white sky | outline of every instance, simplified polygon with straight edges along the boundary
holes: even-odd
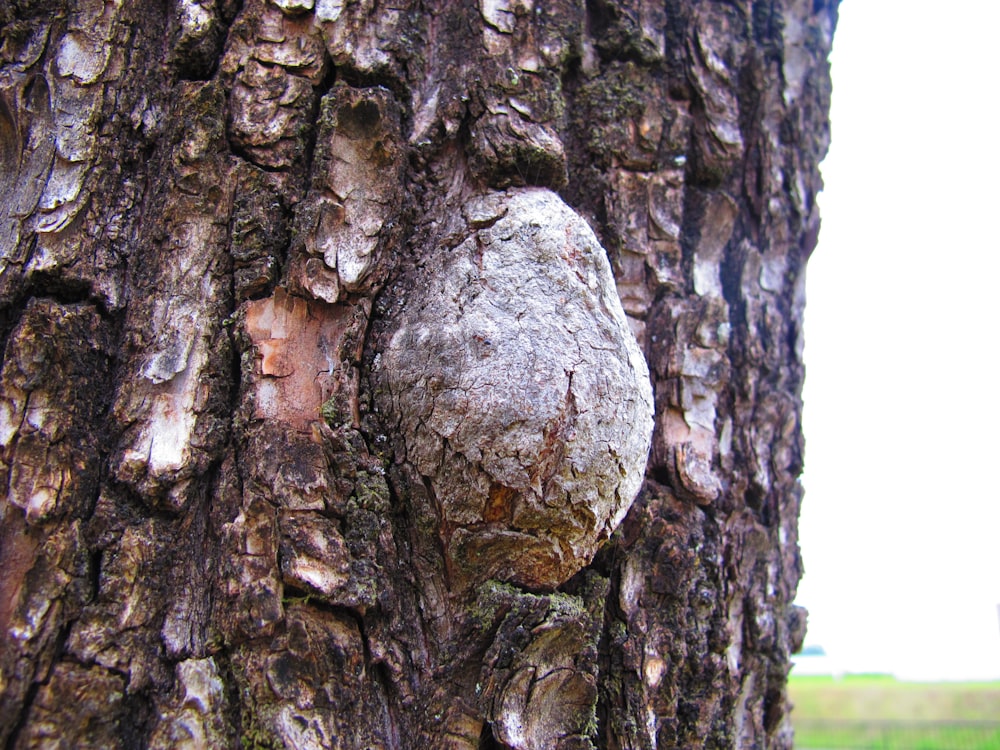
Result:
[[[848,671],[891,671],[904,678],[943,679],[1000,678],[1000,378],[998,372],[1000,273],[1000,63],[998,59],[1000,4],[989,0],[847,0],[842,4],[833,53],[832,148],[822,167],[827,186],[820,198],[823,223],[818,247],[809,264],[806,321],[806,492],[800,528],[806,572],[796,601],[811,610],[807,644],[823,645],[833,662]]]

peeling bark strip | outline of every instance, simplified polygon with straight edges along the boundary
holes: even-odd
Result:
[[[804,267],[817,235],[818,162],[825,153],[834,1],[483,0],[473,3],[356,0],[13,0],[0,7],[0,472],[0,743],[6,747],[517,748],[792,747],[785,683],[790,655],[803,640],[805,613],[791,605],[802,568],[797,549]]]

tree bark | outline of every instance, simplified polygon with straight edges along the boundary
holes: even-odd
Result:
[[[828,144],[829,53],[837,0],[626,0],[431,2],[360,0],[9,0],[0,6],[0,337],[0,459],[7,498],[0,507],[0,745],[26,747],[553,748],[792,747],[785,676],[805,631],[805,613],[791,604],[802,569],[796,534],[803,449],[801,426],[803,273],[818,232],[819,163]]]

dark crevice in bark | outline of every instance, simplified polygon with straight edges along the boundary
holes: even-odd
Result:
[[[105,548],[98,545],[94,536],[88,531],[93,520],[101,494],[109,478],[109,454],[106,446],[110,443],[109,434],[108,414],[112,398],[110,393],[103,408],[99,423],[103,442],[99,450],[99,476],[94,486],[89,505],[80,516],[83,525],[87,559],[88,590],[81,604],[85,607],[96,602],[100,591],[100,580]]]
[[[366,664],[370,665],[370,673],[374,680],[376,689],[381,691],[385,701],[387,726],[385,727],[390,740],[389,749],[393,749],[406,747],[402,739],[405,735],[406,727],[398,707],[399,699],[395,681],[388,667],[380,662],[372,662],[369,650],[367,638],[364,638]]]
[[[367,650],[367,640],[365,636],[363,615],[356,608],[330,602],[323,595],[295,585],[282,582],[283,602],[288,603],[297,602],[309,607],[332,614],[340,618],[350,619],[358,627]],[[278,561],[278,567],[281,568],[281,557],[279,552]]]
[[[609,63],[613,61],[630,62],[643,66],[650,66],[658,63],[656,50],[649,45],[644,45],[644,41],[639,34],[638,23],[622,5],[612,0],[586,0],[586,33],[593,40],[602,63]]]
[[[147,693],[131,693],[126,691],[123,697],[123,707],[121,713],[124,720],[119,723],[121,730],[120,738],[122,750],[144,750],[148,747],[149,741],[157,715],[157,711],[152,696]]]
[[[669,467],[661,464],[657,464],[652,467],[651,474],[651,478],[658,483],[666,487],[671,487],[673,481]]]
[[[768,62],[757,55],[752,58],[752,62],[741,67],[739,75],[738,97],[740,133],[746,145],[742,157],[742,188],[735,193],[749,211],[740,212],[749,214],[755,221],[746,225],[746,229],[755,244],[759,244],[764,233],[763,223],[767,214],[766,198],[769,187],[770,176],[766,161],[769,155],[767,137],[762,125],[764,114],[764,102],[757,82],[767,74],[761,67]]]
[[[692,187],[684,191],[680,244],[682,252],[682,265],[687,286],[687,294],[694,294],[694,279],[695,251],[701,238],[702,228],[705,213],[706,193]]]
[[[17,746],[17,742],[21,733],[27,725],[31,709],[42,683],[32,681],[28,688],[25,696],[16,722],[10,730],[10,734],[6,743],[5,750],[15,750]]]
[[[744,495],[744,500],[747,506],[754,514],[755,519],[765,527],[770,525],[771,517],[769,499],[764,489],[754,482],[751,481]]]
[[[153,520],[162,522],[168,525],[173,523],[181,517],[182,511],[172,509],[162,504],[159,497],[149,498],[129,483],[121,481],[110,475],[102,487],[102,491],[113,493],[115,498],[115,509],[120,515],[115,519],[121,521],[120,527],[124,528],[128,526],[141,524],[145,520]],[[111,444],[117,444],[120,439],[120,435],[113,435]],[[95,533],[103,533],[105,528],[95,529]],[[96,520],[93,516],[90,521]]]
[[[25,300],[23,294],[19,292],[10,299],[6,300],[0,300],[0,354],[6,355],[8,341],[11,334],[19,323],[24,312],[24,306]]]
[[[87,599],[84,601],[84,605],[89,605],[96,601],[100,590],[100,582],[101,570],[104,560],[105,549],[91,545],[87,545],[90,546],[89,553],[89,558],[90,588]]]
[[[69,5],[68,0],[14,0],[5,3],[0,10],[0,17],[5,27],[12,25],[21,24],[26,27],[30,28],[30,22],[43,17],[56,21],[65,17]],[[12,33],[17,34],[19,29],[15,28]]]
[[[91,284],[84,280],[60,277],[51,272],[32,274],[24,294],[27,298],[26,305],[33,300],[49,300],[65,306],[86,305],[92,306],[102,318],[107,319],[111,318],[112,314],[98,295],[94,295]]]
[[[763,708],[765,730],[768,734],[772,734],[777,727],[780,720],[784,714],[785,708],[784,704],[785,696],[783,689],[770,688],[765,692]]]
[[[597,646],[597,681],[598,689],[596,710],[597,726],[597,747],[601,750],[610,746],[613,735],[611,720],[614,715],[622,712],[622,708],[616,705],[624,696],[611,695],[616,683],[620,687],[624,678],[620,669],[616,669],[613,652],[616,647],[612,640],[612,633],[617,626],[625,626],[626,618],[619,605],[621,586],[621,567],[625,555],[624,543],[613,541],[607,554],[610,568],[608,594],[605,600],[603,620]]]
[[[689,76],[686,57],[687,43],[691,33],[690,6],[685,0],[666,0],[665,7],[666,24],[665,33],[666,59],[665,67],[670,81],[670,95],[677,99],[688,101],[694,97],[694,91]]]
[[[480,736],[477,750],[502,750],[503,746],[495,740],[490,722],[484,721],[482,731]]]
[[[216,59],[210,67],[202,70],[192,67],[179,68],[176,78],[176,82],[208,82],[215,78],[218,71],[219,62]]]
[[[754,39],[764,51],[765,59],[768,63],[781,63],[783,52],[781,44],[784,20],[775,0],[757,0],[753,3],[752,12],[752,26]]]
[[[17,746],[17,741],[21,732],[27,724],[35,700],[40,689],[49,683],[54,667],[62,660],[75,661],[64,653],[64,648],[75,620],[61,623],[54,640],[54,642],[45,649],[53,656],[48,673],[40,680],[32,680],[21,707],[21,711],[17,721],[9,736],[6,748],[12,750]]]
[[[232,654],[228,646],[223,646],[211,656],[217,668],[222,685],[225,709],[222,717],[226,726],[230,731],[230,737],[237,741],[244,736],[242,701],[239,683],[235,671]]]
[[[580,96],[580,90],[585,81],[581,58],[574,56],[564,65],[561,81],[561,89],[566,104],[567,120],[561,129],[560,136],[564,144],[566,156],[567,184],[558,192],[562,198],[588,221],[603,247],[609,251],[609,255],[618,251],[620,244],[610,226],[606,197],[607,177],[606,170],[598,166],[598,160],[589,148],[584,137],[586,130],[582,127],[588,116],[581,108],[585,105]]]
[[[275,174],[289,174],[292,170],[286,167],[277,167],[261,163],[257,160],[246,150],[234,142],[229,136],[227,130],[227,143],[231,153],[254,167],[268,173]]]
[[[326,69],[323,77],[319,84],[313,87],[314,97],[308,120],[309,125],[304,144],[304,150],[302,158],[303,168],[303,181],[307,190],[313,178],[313,173],[316,147],[319,136],[319,122],[322,103],[323,98],[331,91],[339,78],[338,71],[327,55],[326,60]],[[283,257],[287,258],[287,251]]]
[[[176,18],[168,17],[172,8],[183,13],[180,0],[168,0],[162,4],[163,52],[162,57],[172,68],[174,82],[188,81],[193,82],[206,82],[212,80],[218,72],[224,47],[227,41],[229,29],[236,14],[228,18],[217,5],[225,5],[224,1],[217,4],[202,6],[202,13],[212,13],[209,30],[205,31],[201,29],[188,30],[188,36],[184,36]]]
[[[23,149],[22,138],[19,132],[14,118],[4,101],[0,98],[0,194],[7,195],[16,182]]]
[[[229,438],[221,450],[220,464],[225,460],[225,456],[231,449],[237,467],[241,466],[239,453],[242,443],[238,438],[245,430],[245,426],[237,423],[241,416],[240,404],[244,396],[244,390],[242,361],[243,351],[239,339],[233,326],[224,324],[223,328],[228,337],[231,352],[229,381],[230,385],[229,394],[228,412],[231,416],[228,423]],[[240,484],[241,496],[242,490],[243,472],[238,470],[235,477]],[[234,309],[227,320],[232,321],[236,311]],[[233,309],[237,307],[238,303],[234,295]],[[220,471],[216,478],[222,475]]]
[[[348,65],[341,65],[336,67],[337,78],[343,81],[354,88],[362,89],[380,87],[390,92],[400,108],[402,133],[405,140],[412,131],[413,119],[412,103],[410,99],[411,92],[407,83],[388,70],[364,71]]]
[[[742,248],[732,240],[724,249],[720,272],[723,296],[728,306],[732,334],[729,347],[734,367],[738,367],[742,362],[742,335],[747,326],[746,305],[742,290],[742,277],[746,260]],[[734,237],[740,234],[739,224],[734,233]]]

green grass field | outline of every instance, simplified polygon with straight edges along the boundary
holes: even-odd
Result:
[[[803,748],[882,748],[886,750],[1000,750],[1000,682],[938,683],[903,682],[886,675],[851,675],[840,678],[803,676],[790,678],[789,693],[794,706],[792,717],[796,732],[796,746]]]

